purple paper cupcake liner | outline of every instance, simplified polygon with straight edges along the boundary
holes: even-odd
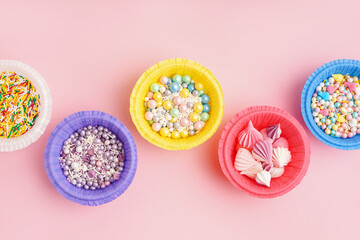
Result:
[[[128,129],[116,118],[106,113],[98,111],[81,111],[73,114],[62,120],[52,132],[48,140],[45,152],[45,168],[48,176],[57,191],[61,193],[66,198],[72,201],[83,205],[92,206],[96,206],[110,202],[120,196],[130,185],[134,177],[137,167],[137,148],[132,136]],[[109,186],[103,189],[89,190],[77,187],[68,182],[62,171],[59,160],[60,153],[64,142],[70,135],[79,129],[89,125],[100,125],[105,127],[112,131],[119,139],[123,143],[125,158],[124,165],[124,169],[119,179],[110,184]]]

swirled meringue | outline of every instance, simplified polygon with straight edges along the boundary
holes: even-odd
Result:
[[[272,125],[267,128],[266,133],[267,131],[267,136],[273,140],[274,140],[280,137],[280,134],[281,136],[282,130],[280,128],[280,123],[278,124]]]
[[[281,176],[284,172],[285,169],[282,167],[283,168],[272,167],[269,172],[272,178],[277,178]]]
[[[278,167],[283,167],[287,165],[291,160],[291,155],[290,151],[286,148],[282,147],[278,147],[273,150],[272,161],[273,161],[275,166]]]
[[[238,141],[241,146],[248,149],[252,149],[255,143],[263,139],[262,135],[261,134],[253,125],[251,121],[249,121],[247,128],[240,132],[240,133],[238,136]]]
[[[256,164],[257,162],[253,157],[251,153],[246,149],[244,148],[240,148],[237,153],[235,159],[234,165],[235,169],[239,171],[243,171],[248,169]]]
[[[269,187],[270,187],[271,178],[271,174],[267,171],[265,170],[260,171],[262,172],[258,172],[255,178],[256,182],[261,185],[263,185]]]
[[[272,159],[272,144],[270,141],[266,140],[261,140],[255,144],[252,153],[254,158],[259,161],[268,163],[271,167],[273,166]]]
[[[258,162],[256,162],[256,164],[246,170],[241,172],[242,175],[245,175],[250,178],[255,179],[255,178],[257,174],[258,173],[262,171],[263,169],[260,163]]]

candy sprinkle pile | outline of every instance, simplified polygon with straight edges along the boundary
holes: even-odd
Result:
[[[171,78],[164,76],[160,78],[159,83],[152,83],[150,86],[150,90],[145,98],[145,105],[147,109],[145,113],[145,118],[150,124],[152,128],[155,132],[159,132],[162,137],[170,137],[175,139],[180,138],[185,138],[196,134],[202,130],[209,117],[210,106],[207,104],[210,100],[209,96],[204,91],[204,85],[200,82],[196,82],[187,75],[182,76],[176,74]]]
[[[311,101],[311,109],[315,123],[328,135],[341,138],[351,138],[357,134],[360,134],[360,116],[359,118],[360,104],[359,98],[360,94],[360,86],[358,76],[353,76],[338,74],[334,74],[328,79],[326,79],[317,86]]]
[[[0,138],[10,138],[17,137],[22,135],[31,129],[39,115],[40,111],[40,95],[36,93],[36,89],[30,81],[26,78],[13,72],[1,72],[0,77]]]
[[[64,143],[62,151],[59,158],[63,173],[67,178],[68,181],[79,188],[90,189],[90,190],[103,189],[108,186],[113,182],[119,179],[123,170],[125,158],[123,146],[117,136],[108,129],[101,126],[90,126],[92,125],[80,129],[69,137]]]

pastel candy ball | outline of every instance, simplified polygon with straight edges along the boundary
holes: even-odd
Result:
[[[201,122],[197,122],[194,124],[194,128],[199,131],[200,130],[203,128],[203,123]]]
[[[184,88],[180,91],[179,95],[184,98],[187,98],[188,97],[190,93],[188,89]]]
[[[169,89],[170,87],[170,91],[174,93],[179,91],[180,87],[179,83],[175,82],[173,82],[172,84],[171,82]]]
[[[149,100],[147,105],[149,105],[147,106],[151,109],[156,109],[154,108],[158,105],[157,104],[155,100]]]
[[[145,113],[145,119],[149,121],[153,119],[154,115],[152,112],[149,111]]]
[[[197,122],[200,118],[199,114],[194,112],[192,112],[189,116],[190,121],[195,122]]]
[[[191,94],[195,89],[195,88],[194,84],[188,84],[187,88]]]
[[[203,112],[202,114],[201,112],[200,119],[202,121],[208,121],[209,117],[209,114],[205,112]]]
[[[185,75],[182,77],[182,81],[185,83],[189,84],[191,81],[191,77],[189,75]]]
[[[198,90],[198,95],[201,96],[204,94],[204,90],[200,90],[199,92]]]
[[[180,112],[179,113],[179,109],[177,108],[172,108],[170,111],[171,116],[176,117],[178,117]]]
[[[202,103],[206,103],[205,104],[209,102],[210,99],[208,95],[207,94],[203,94],[202,96],[201,94],[201,99]]]
[[[155,83],[152,83],[150,86],[150,90],[153,92],[158,92],[160,88],[159,84]]]
[[[200,103],[195,103],[193,108],[194,112],[199,113],[201,113],[203,109],[203,105]]]
[[[170,110],[172,107],[172,103],[169,101],[164,101],[163,104],[163,108],[167,110]]]
[[[175,139],[180,138],[180,133],[179,132],[175,130],[175,132],[174,130],[171,134],[171,137]]]
[[[160,83],[164,85],[166,85],[167,84],[169,80],[168,77],[164,76],[163,75],[160,79]]]
[[[182,112],[182,113],[186,111],[187,109],[187,105],[185,104],[181,104],[179,107],[180,112]]]
[[[189,119],[185,118],[182,118],[180,121],[181,126],[185,127],[189,125],[190,121],[189,123]]]
[[[177,96],[173,98],[173,101],[175,105],[179,105],[183,102],[182,101],[181,97]]]
[[[185,128],[181,133],[180,131],[180,136],[184,138],[188,136],[188,132]]]
[[[162,94],[159,92],[157,92],[153,94],[153,99],[156,101],[160,101],[162,98]]]
[[[153,92],[149,91],[147,95],[148,98],[151,99],[152,99],[153,95]]]
[[[162,129],[161,127],[160,134],[161,136],[166,137],[168,136],[170,132],[168,128],[164,127]]]
[[[203,104],[203,112],[209,112],[210,110],[210,106],[207,104]]]
[[[182,78],[179,74],[175,74],[172,79],[173,79],[173,82],[175,82],[179,84],[180,82],[181,84]]]
[[[202,90],[203,90],[204,87],[202,83],[198,82],[195,84],[195,89],[199,91]]]
[[[157,132],[160,131],[161,127],[161,124],[159,123],[153,123],[152,125],[152,129]]]

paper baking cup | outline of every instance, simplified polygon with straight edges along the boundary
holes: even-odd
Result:
[[[120,196],[130,185],[134,177],[137,166],[137,152],[136,145],[131,134],[128,130],[119,120],[112,116],[103,112],[95,111],[84,111],[72,114],[63,120],[53,131],[48,140],[45,152],[45,166],[48,177],[58,192],[59,192],[66,198],[72,201],[83,205],[94,206],[104,204],[113,200]],[[105,188],[104,189],[90,190],[79,188],[69,183],[63,173],[59,160],[60,153],[62,149],[63,143],[73,133],[80,129],[89,125],[100,125],[105,127],[112,131],[124,145],[125,162],[124,169],[119,179],[115,181]]]
[[[347,150],[353,150],[360,149],[360,137],[358,134],[352,138],[345,138],[347,139],[338,138],[328,135],[316,124],[312,115],[311,108],[311,100],[317,86],[323,81],[328,78],[333,74],[348,74],[352,76],[356,76],[360,77],[360,61],[356,60],[344,59],[340,59],[325,64],[320,67],[310,76],[306,82],[302,92],[301,101],[301,107],[303,118],[307,126],[314,136],[327,145],[338,149]]]
[[[163,61],[156,64],[149,68],[138,80],[133,90],[130,100],[130,114],[135,125],[140,134],[149,142],[159,147],[169,150],[183,150],[195,147],[201,144],[211,137],[215,133],[221,122],[224,110],[224,100],[222,91],[220,85],[212,73],[206,68],[194,61],[181,58],[176,58]],[[209,104],[211,108],[209,120],[206,123],[203,129],[197,134],[193,136],[185,138],[175,139],[163,137],[157,132],[153,131],[149,123],[145,120],[144,116],[146,109],[144,105],[144,100],[149,90],[150,85],[155,82],[158,82],[161,76],[166,76],[171,77],[175,74],[188,75],[197,82],[202,82],[204,85],[204,89],[210,98]]]
[[[40,94],[41,103],[39,116],[36,120],[34,125],[29,131],[18,137],[10,138],[0,138],[0,152],[8,152],[18,150],[26,147],[38,140],[45,130],[49,122],[51,117],[52,107],[52,102],[51,93],[49,88],[44,78],[35,70],[26,64],[19,61],[13,60],[0,60],[0,72],[8,71],[12,71],[16,73],[25,77],[31,81],[36,88],[36,92]]]
[[[306,173],[310,160],[310,145],[305,130],[294,117],[285,111],[274,107],[266,106],[258,106],[245,109],[236,115],[225,127],[220,138],[218,152],[220,165],[224,174],[233,185],[251,195],[261,198],[272,198],[280,196],[290,191],[298,185]],[[237,137],[240,132],[247,127],[250,119],[256,129],[260,130],[268,126],[280,123],[282,132],[281,136],[287,139],[289,144],[289,150],[291,151],[292,159],[290,163],[285,168],[284,174],[280,177],[271,180],[271,187],[265,187],[257,184],[255,180],[239,173],[234,167],[234,162],[236,154]]]

